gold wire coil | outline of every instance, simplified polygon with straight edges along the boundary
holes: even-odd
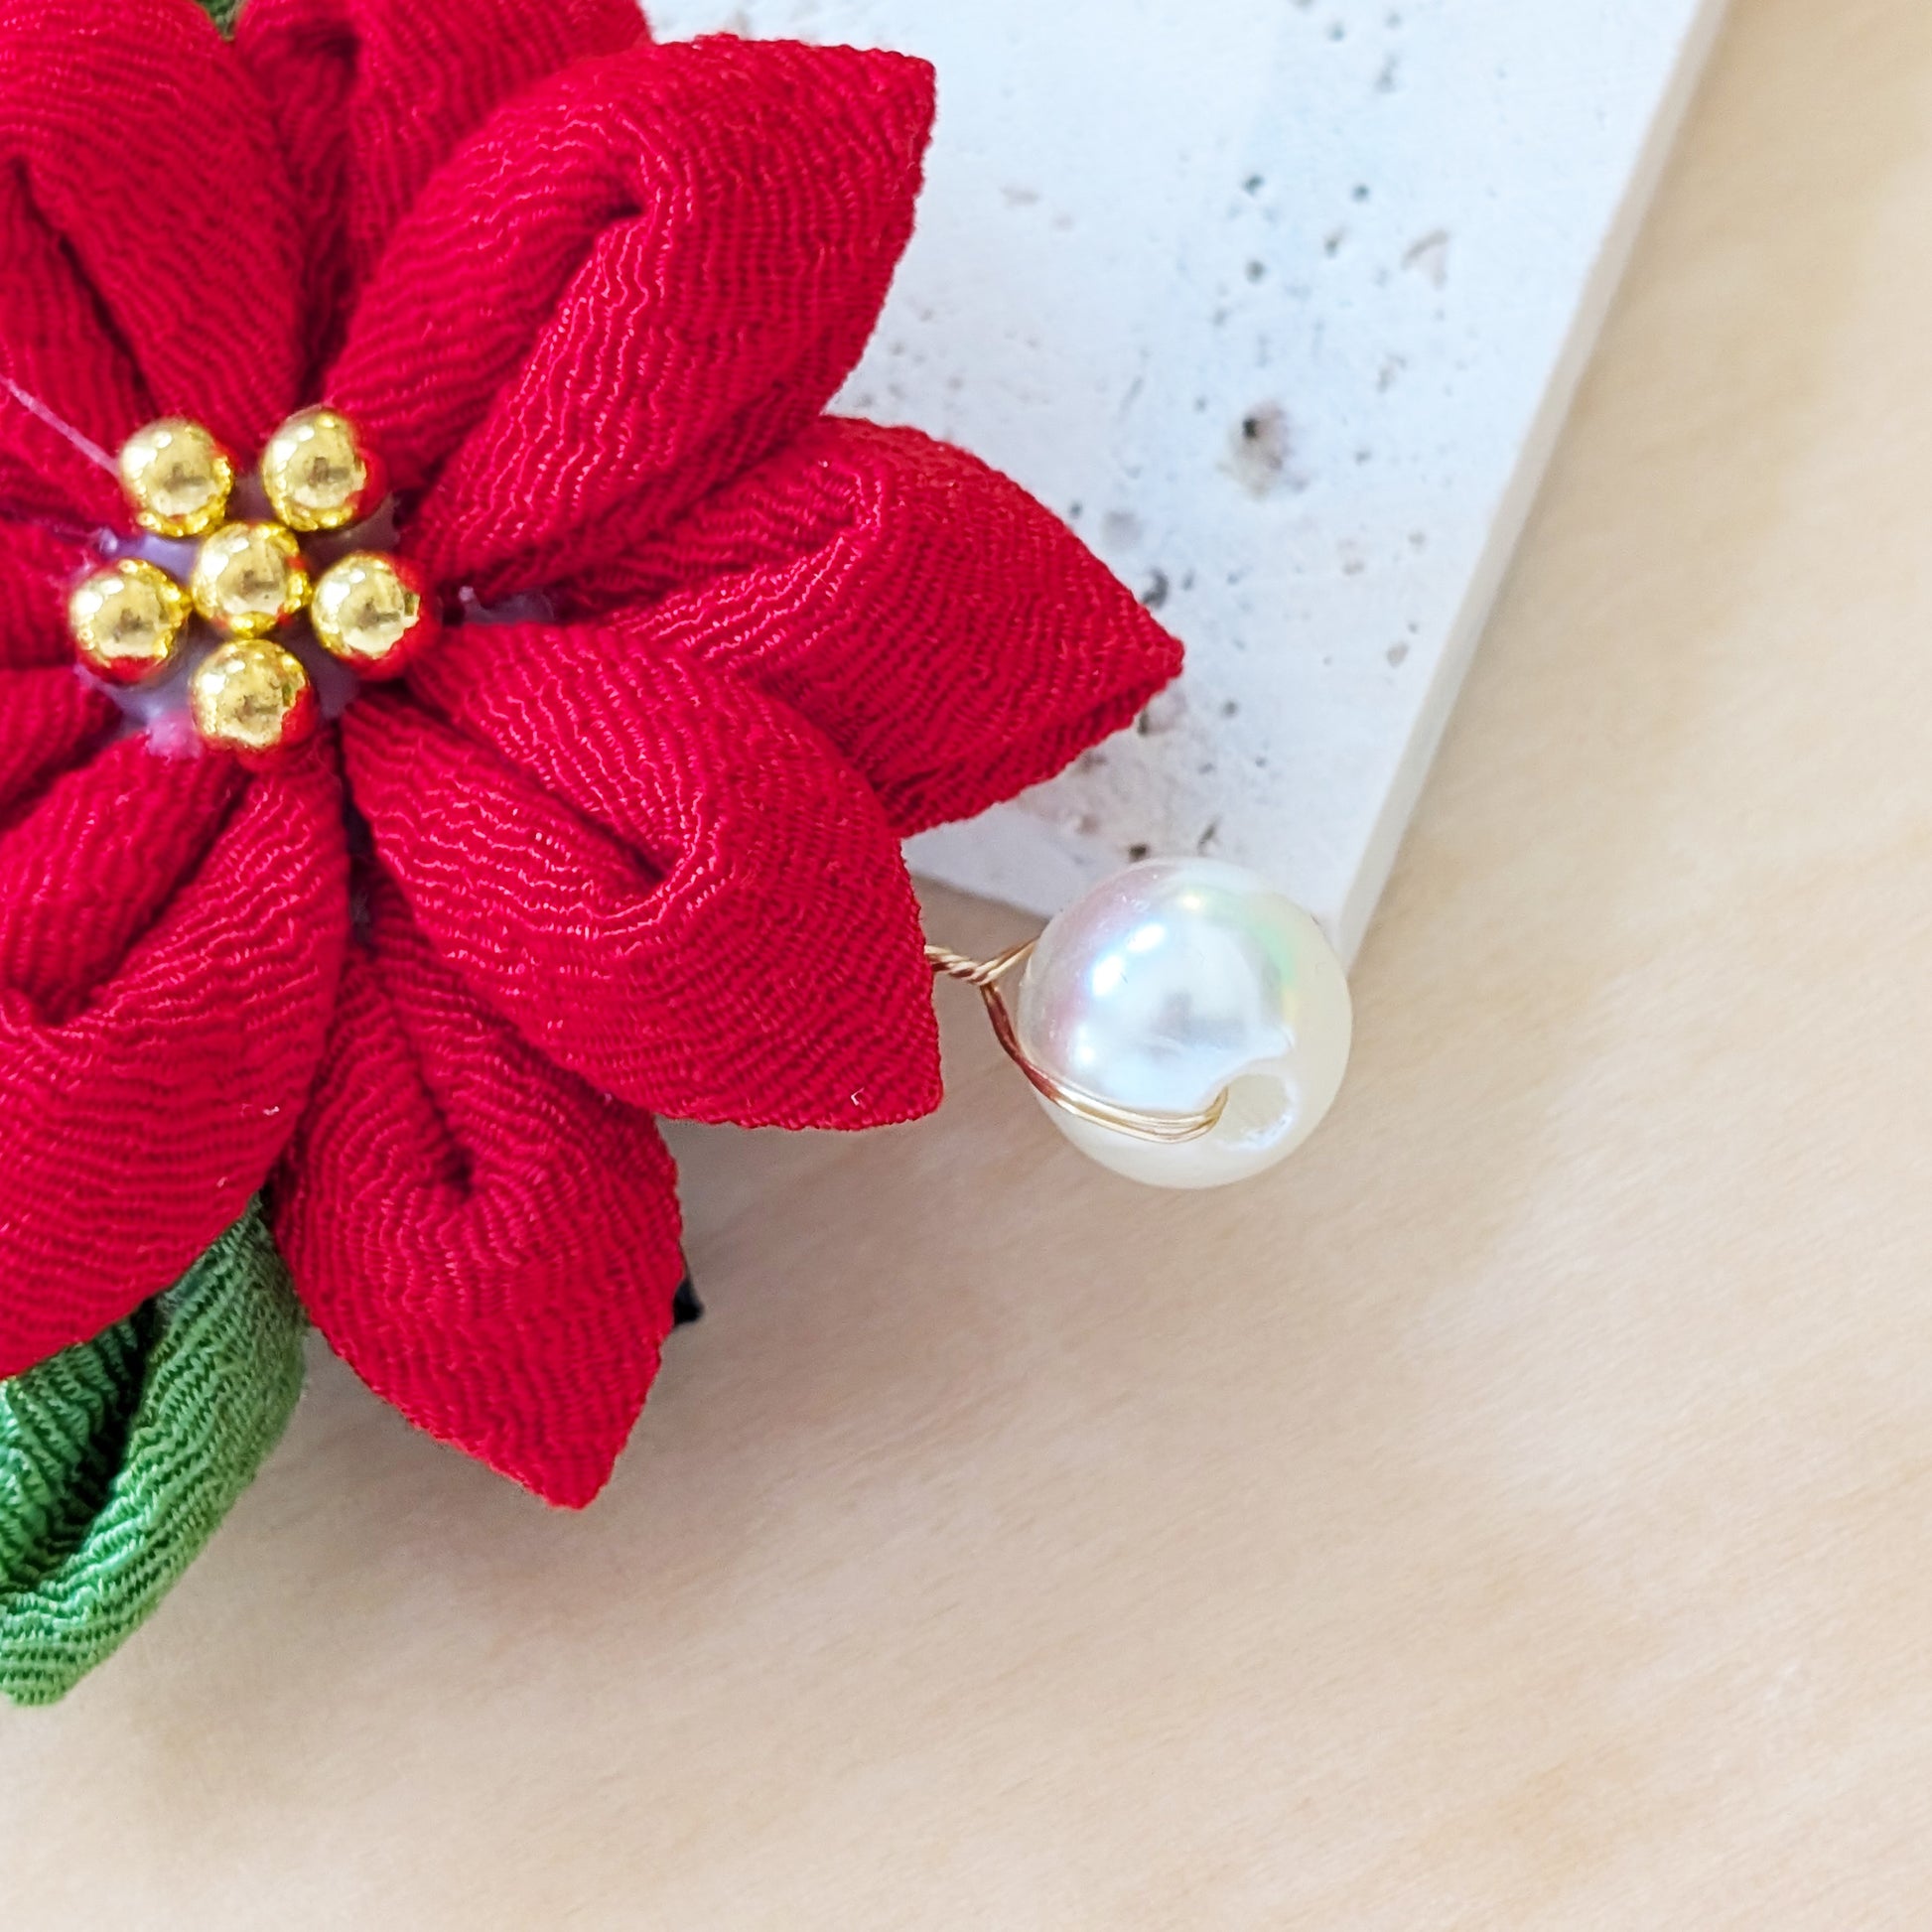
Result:
[[[1060,1081],[1032,1060],[1021,1045],[1014,1020],[999,986],[1002,979],[1031,956],[1036,942],[1028,939],[983,962],[931,943],[924,946],[926,960],[935,972],[972,986],[981,994],[995,1036],[1004,1051],[1030,1082],[1048,1102],[1085,1122],[1160,1145],[1179,1145],[1200,1139],[1217,1127],[1228,1102],[1225,1090],[1203,1111],[1178,1115],[1148,1112],[1122,1107]]]

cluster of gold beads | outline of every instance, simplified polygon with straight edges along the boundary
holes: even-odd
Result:
[[[153,537],[197,545],[185,580],[145,557],[125,557],[87,576],[69,595],[69,626],[80,660],[100,679],[122,687],[160,682],[180,665],[199,617],[214,640],[188,672],[187,703],[202,739],[252,759],[288,749],[318,729],[321,712],[309,670],[290,644],[290,627],[301,619],[321,648],[368,679],[396,676],[437,633],[436,615],[412,566],[377,550],[352,550],[315,573],[301,541],[350,529],[377,510],[387,490],[379,466],[350,422],[334,408],[302,410],[278,428],[262,454],[259,482],[273,520],[232,517],[237,475],[233,458],[204,426],[178,417],[151,423],[131,437],[117,458],[120,479],[136,522]]]

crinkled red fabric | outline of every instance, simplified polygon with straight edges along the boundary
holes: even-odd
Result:
[[[518,91],[578,60],[623,51],[645,37],[645,22],[632,0],[471,0],[465,6],[396,4],[394,0],[248,0],[236,27],[236,49],[269,101],[301,207],[309,221],[306,279],[310,354],[318,359],[334,353],[353,295],[380,258],[393,230],[455,146]]]
[[[64,665],[34,669],[0,668],[0,832],[24,818],[46,787],[107,740],[117,714],[110,702]]]
[[[0,365],[7,375],[109,450],[154,414],[192,414],[236,448],[253,450],[294,404],[299,384],[297,314],[302,222],[264,100],[200,9],[177,0],[0,0]],[[73,454],[0,397],[0,445],[23,471],[81,481]],[[89,478],[81,500],[97,518],[114,509],[111,482]]]
[[[557,581],[638,539],[806,426],[859,357],[907,237],[932,106],[930,69],[900,56],[712,39],[579,65],[509,106],[454,157],[403,223],[363,295],[330,392],[379,443],[401,486],[432,485],[409,525],[407,549],[442,581],[474,581],[489,595]]]
[[[558,1502],[581,1503],[603,1482],[650,1383],[681,1270],[673,1174],[649,1116],[859,1127],[926,1112],[940,1093],[928,968],[897,835],[1011,795],[1132,717],[1177,666],[1177,648],[1057,520],[983,464],[919,436],[819,417],[869,336],[909,228],[932,107],[930,69],[898,55],[722,40],[654,46],[626,0],[252,0],[228,49],[188,0],[0,0],[0,1375],[98,1329],[177,1276],[266,1181],[299,1291],[339,1351],[411,1419]],[[61,610],[88,528],[120,514],[102,454],[160,410],[203,418],[246,456],[298,400],[345,407],[393,468],[407,548],[453,607],[535,593],[557,621],[460,625],[402,687],[360,697],[329,739],[267,776],[151,752],[69,664]]]
[[[348,915],[339,784],[320,748],[269,779],[251,780],[214,759],[166,761],[129,737],[52,781],[0,835],[0,1377],[97,1332],[170,1284],[246,1208],[283,1147],[308,1094],[335,997]],[[13,709],[0,718],[0,743],[33,716]]]
[[[878,799],[816,730],[759,693],[665,653],[640,653],[603,626],[475,626],[451,640],[414,682],[449,723],[387,694],[361,701],[344,722],[348,772],[380,853],[439,951],[554,1060],[632,1103],[683,1118],[792,1127],[869,1127],[925,1114],[940,1098],[937,1043],[915,899]]]
[[[757,685],[817,725],[861,770],[901,835],[974,814],[1056,771],[1087,747],[1129,723],[1180,668],[1180,648],[1069,531],[1012,482],[965,452],[912,431],[827,417],[773,458],[708,498],[662,538],[629,547],[572,586],[579,611],[601,612],[647,656],[676,650]]]
[[[353,948],[323,1073],[293,1149],[274,1226],[311,1313],[345,1361],[412,1421],[562,1505],[586,1503],[603,1484],[653,1380],[681,1270],[673,1168],[650,1120],[552,1067],[485,1008],[416,929],[392,888],[374,893],[364,943]]]
[[[0,669],[64,666],[71,670],[71,653],[65,626],[65,603],[73,578],[83,561],[83,553],[76,544],[61,541],[33,528],[7,525],[0,519]]]
[[[30,196],[26,176],[0,155],[0,519],[58,519],[83,528],[110,520],[119,508],[115,480],[73,437],[60,433],[48,420],[51,415],[108,449],[154,412],[137,373],[113,342],[104,309]],[[22,398],[31,397],[43,408],[31,410]]]

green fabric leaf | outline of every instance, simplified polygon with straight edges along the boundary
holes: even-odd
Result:
[[[240,0],[197,0],[199,4],[224,35],[231,34],[240,6]]]
[[[302,1386],[304,1317],[257,1205],[170,1290],[100,1336],[0,1385],[0,1692],[20,1704],[52,1703],[117,1648],[151,1612],[200,1552],[279,1440]]]

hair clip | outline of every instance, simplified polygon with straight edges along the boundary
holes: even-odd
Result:
[[[916,1119],[940,1103],[934,973],[976,986],[1003,1045],[1072,1142],[1122,1173],[1187,1187],[1252,1173],[1299,1144],[1331,1102],[1349,1043],[1346,982],[1313,921],[1253,877],[1203,860],[1134,866],[1067,908],[1033,944],[978,963],[927,944],[899,844],[1039,782],[1136,717],[1180,668],[1180,647],[1056,518],[985,463],[925,436],[825,414],[871,332],[911,223],[933,104],[930,69],[897,54],[725,39],[654,44],[630,0],[246,0],[228,42],[186,0],[0,0],[0,1692],[27,1703],[57,1698],[152,1611],[277,1441],[301,1388],[305,1323],[411,1423],[564,1507],[587,1504],[611,1474],[689,1298],[673,1170],[655,1118],[849,1130]]]

